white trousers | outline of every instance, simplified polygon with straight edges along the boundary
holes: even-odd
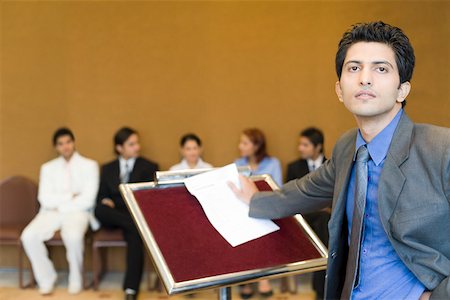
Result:
[[[44,242],[52,238],[56,231],[60,230],[61,236],[66,249],[66,256],[69,266],[69,288],[82,288],[82,282],[83,257],[84,247],[84,237],[88,227],[89,221],[90,213],[86,212],[72,212],[62,213],[55,211],[46,211],[44,210],[39,212],[22,233],[21,238],[25,252],[30,260],[35,278],[39,287],[42,289],[51,288],[57,279],[57,275],[52,262],[49,258],[47,249]]]

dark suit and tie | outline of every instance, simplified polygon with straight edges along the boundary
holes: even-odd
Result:
[[[133,168],[128,170],[121,170],[119,159],[113,161],[104,165],[101,170],[101,174],[99,192],[97,198],[97,205],[95,211],[95,215],[102,225],[109,228],[122,228],[124,237],[127,243],[127,262],[126,271],[123,288],[138,291],[143,271],[144,262],[142,241],[133,220],[119,191],[119,184],[126,182],[140,182],[153,181],[154,177],[154,173],[158,170],[158,165],[138,156],[134,162]],[[101,203],[103,199],[111,199],[114,203],[114,208]]]
[[[302,215],[314,231],[324,244],[326,246],[328,246],[328,241],[329,237],[328,232],[328,222],[330,218],[330,213],[324,209],[320,211],[314,212]],[[310,170],[307,160],[303,159],[298,159],[288,165],[287,176],[287,181],[301,178],[317,168],[316,166]],[[312,282],[314,291],[315,290],[317,299],[323,299],[324,295],[325,279],[326,271],[318,271],[313,274]],[[323,157],[322,164],[327,160]]]
[[[425,288],[431,292],[431,299],[450,299],[450,240],[449,236],[450,220],[450,129],[412,123],[404,113],[393,136],[379,181],[378,194],[378,216],[389,242],[406,267]],[[262,218],[280,218],[298,213],[307,213],[319,210],[332,204],[332,213],[329,225],[329,251],[325,297],[329,299],[339,299],[346,294],[343,283],[347,281],[346,268],[349,257],[349,233],[346,214],[347,192],[355,155],[356,129],[346,134],[337,142],[331,159],[316,171],[309,174],[301,179],[290,181],[278,192],[262,192],[253,196],[250,206],[250,216]],[[391,282],[385,282],[387,287]]]

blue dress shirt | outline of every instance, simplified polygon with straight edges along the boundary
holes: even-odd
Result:
[[[252,174],[257,175],[267,174],[272,176],[271,177],[273,178],[277,185],[282,186],[282,177],[281,166],[279,161],[277,158],[273,157],[266,156],[259,164],[257,170],[252,170]],[[236,160],[235,163],[238,167],[241,166],[245,166],[249,165],[249,160],[245,157],[243,157]]]
[[[423,285],[400,259],[391,244],[383,227],[378,210],[378,184],[393,135],[402,114],[402,109],[393,120],[371,142],[367,144],[358,130],[356,144],[356,150],[363,145],[367,145],[370,156],[368,163],[368,181],[361,247],[359,271],[359,281],[353,291],[352,299],[418,299],[425,289]],[[346,212],[348,223],[348,232],[351,232],[354,203],[355,179],[355,167],[353,167],[348,186]]]

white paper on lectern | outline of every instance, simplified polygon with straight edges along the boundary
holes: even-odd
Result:
[[[270,220],[257,219],[249,217],[249,206],[237,198],[233,192],[228,186],[227,182],[233,182],[236,186],[240,187],[239,177],[237,168],[235,164],[231,164],[222,168],[197,175],[189,178],[185,180],[185,185],[189,192],[197,198],[203,208],[207,217],[216,230],[234,247],[263,236],[280,229],[275,223]]]

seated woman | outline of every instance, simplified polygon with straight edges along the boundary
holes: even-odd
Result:
[[[180,144],[180,153],[182,157],[182,161],[178,164],[175,165],[170,168],[171,171],[177,170],[194,169],[212,168],[212,165],[203,161],[201,158],[202,152],[202,143],[199,137],[195,134],[189,133],[181,137]]]
[[[264,133],[261,130],[254,128],[243,130],[240,139],[239,145],[238,147],[242,158],[237,159],[234,163],[238,166],[251,166],[252,174],[259,175],[266,174],[271,175],[277,185],[282,186],[282,175],[280,162],[277,158],[269,156],[266,149],[266,141]],[[273,292],[269,280],[262,280],[258,282],[258,291],[261,297],[268,298],[272,296]],[[251,285],[248,284],[241,287],[240,296],[244,299],[248,299],[252,297],[254,293]]]
[[[234,163],[238,166],[250,166],[252,173],[256,175],[269,174],[280,187],[282,184],[282,175],[280,162],[277,158],[269,156],[266,149],[266,141],[264,133],[261,130],[254,128],[243,130],[240,139],[239,145],[238,147],[242,158],[237,159]]]

